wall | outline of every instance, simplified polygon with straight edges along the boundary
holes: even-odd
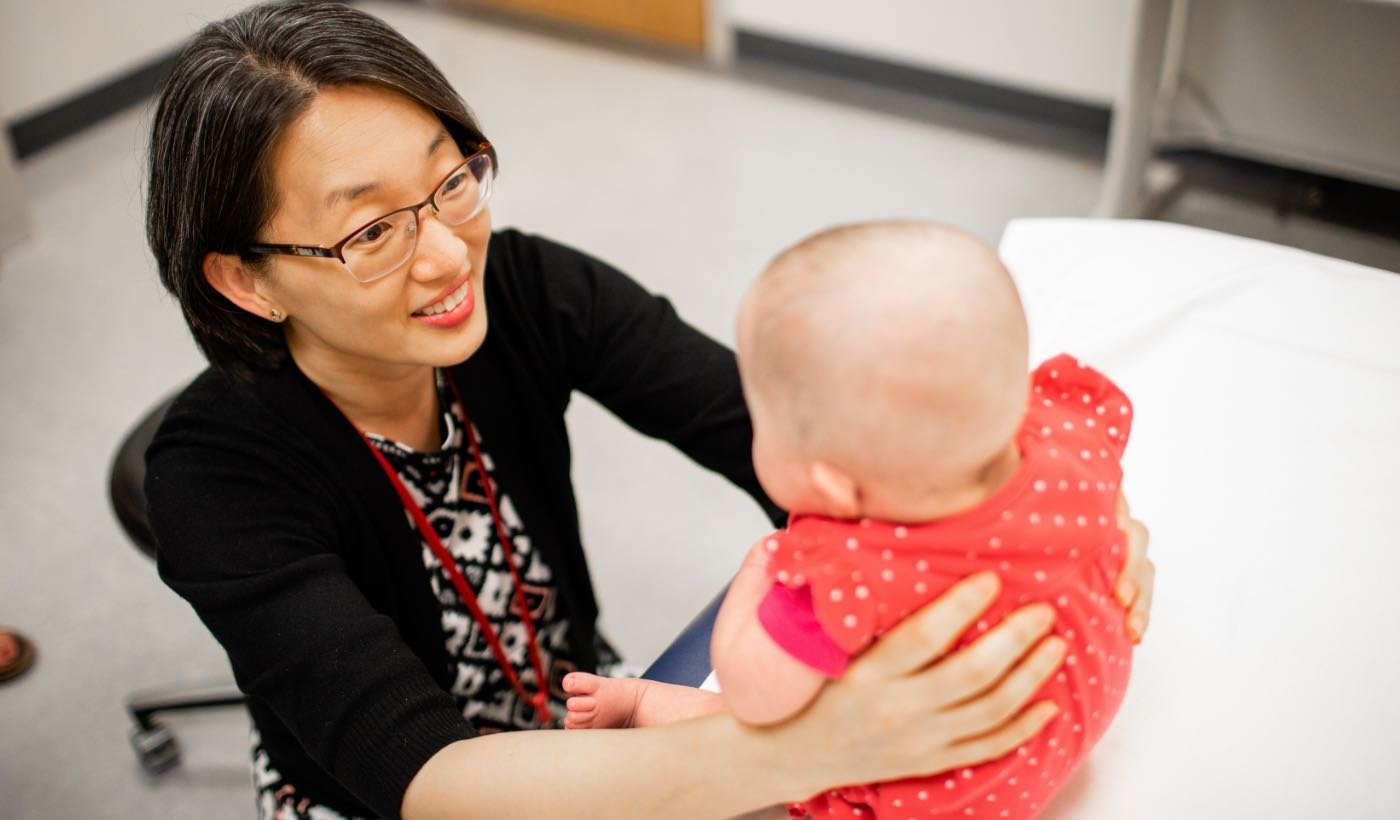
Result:
[[[14,167],[10,143],[3,133],[0,133],[0,255],[28,235],[30,226],[26,209],[26,197],[20,186]],[[0,262],[1,270],[4,262]]]
[[[175,48],[204,23],[227,15],[249,4],[244,0],[62,0],[39,3],[28,0],[0,0],[0,122],[11,122],[98,86]]]
[[[877,0],[729,0],[730,18],[737,27],[765,34],[1088,103],[1110,105],[1126,65],[1133,3],[1123,0]]]
[[[981,0],[975,4],[962,0],[731,0],[716,4],[739,28],[1093,103],[1110,103],[1124,63],[1131,4],[1122,0]],[[53,0],[47,3],[0,0],[0,121],[10,122],[81,93],[172,49],[200,25],[249,5],[245,0]]]

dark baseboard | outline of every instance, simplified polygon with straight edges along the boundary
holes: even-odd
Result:
[[[738,57],[779,63],[840,78],[873,84],[881,87],[982,108],[993,109],[1027,119],[1090,132],[1101,137],[1106,136],[1110,125],[1111,111],[1109,106],[1092,104],[1031,92],[957,75],[859,55],[741,29],[735,31],[735,49]]]
[[[156,95],[185,44],[181,43],[165,53],[88,90],[22,118],[5,124],[17,159],[22,160],[42,151]],[[358,0],[339,0],[354,5]]]
[[[9,123],[7,129],[17,159],[21,160],[38,153],[104,120],[152,97],[159,89],[174,63],[177,52],[171,52],[148,62],[109,81],[35,113]]]

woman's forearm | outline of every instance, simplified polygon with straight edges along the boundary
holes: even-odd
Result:
[[[767,730],[745,727],[729,715],[715,715],[675,724],[643,729],[574,731],[537,731],[500,733],[452,743],[429,760],[410,783],[401,808],[404,820],[472,820],[480,818],[632,817],[725,818],[802,796],[821,785],[809,785],[797,770],[785,771],[781,746]]]

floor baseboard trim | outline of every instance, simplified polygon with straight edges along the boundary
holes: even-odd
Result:
[[[735,50],[739,57],[780,63],[842,78],[867,82],[883,87],[977,107],[989,108],[1031,119],[1079,129],[1107,136],[1111,116],[1110,107],[1056,97],[958,75],[850,53],[739,28],[736,32]]]
[[[177,52],[171,52],[150,61],[86,91],[9,123],[7,128],[17,160],[22,160],[39,153],[119,113],[152,97],[158,90],[175,62]]]

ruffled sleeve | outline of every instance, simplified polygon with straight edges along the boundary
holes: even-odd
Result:
[[[1101,439],[1116,457],[1121,457],[1128,441],[1133,415],[1132,405],[1126,394],[1104,374],[1067,354],[1061,354],[1048,360],[1037,368],[1032,375],[1032,399],[1057,403],[1066,410],[1079,410],[1083,415],[1081,429],[1084,433]]]
[[[879,558],[868,544],[862,544],[859,529],[846,526],[832,526],[825,520],[798,517],[783,533],[775,534],[770,551],[769,574],[776,582],[796,591],[808,586],[814,613],[823,630],[846,655],[855,656],[875,640],[881,629],[871,582],[880,577]]]

